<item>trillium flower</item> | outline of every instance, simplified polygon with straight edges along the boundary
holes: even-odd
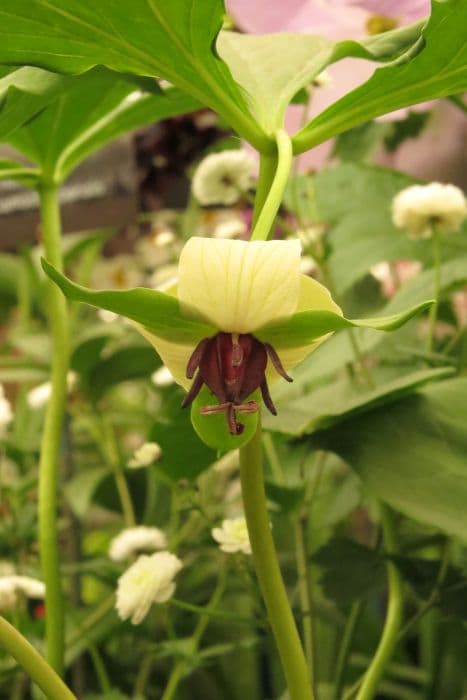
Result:
[[[193,237],[185,244],[180,257],[177,282],[164,292],[146,289],[123,291],[93,291],[72,283],[43,260],[43,268],[69,298],[113,311],[128,317],[155,348],[177,383],[187,391],[183,406],[192,405],[192,420],[196,430],[208,444],[219,449],[239,448],[255,432],[261,395],[268,409],[275,415],[275,409],[269,391],[269,384],[282,378],[291,382],[287,372],[306,357],[333,331],[354,325],[392,331],[428,305],[421,304],[405,313],[390,317],[365,320],[347,320],[325,287],[300,272],[301,245],[298,240],[276,241],[256,241],[218,240]],[[222,431],[234,439],[222,442]],[[207,435],[212,424],[213,436]]]

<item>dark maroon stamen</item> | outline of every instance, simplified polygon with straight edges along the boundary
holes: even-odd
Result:
[[[256,401],[245,402],[246,398],[259,388],[265,405],[273,415],[277,414],[270,395],[265,374],[268,358],[278,373],[288,381],[293,381],[286,373],[276,352],[270,344],[261,342],[251,334],[240,334],[218,333],[216,336],[204,339],[198,343],[187,364],[186,377],[195,379],[181,406],[187,407],[196,398],[204,383],[217,398],[220,403],[201,407],[201,415],[225,414],[229,432],[236,436],[243,432],[244,426],[236,420],[236,413],[253,413],[259,409]]]

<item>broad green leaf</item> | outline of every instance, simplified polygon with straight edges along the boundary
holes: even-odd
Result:
[[[143,326],[150,332],[161,338],[185,345],[195,345],[200,339],[213,335],[216,331],[212,326],[187,319],[181,314],[179,304],[177,299],[159,291],[143,288],[138,288],[126,291],[95,291],[76,284],[69,280],[46,261],[42,258],[42,266],[47,275],[59,286],[66,297],[72,301],[79,301],[120,314]]]
[[[255,331],[255,335],[262,341],[272,344],[278,350],[306,345],[325,334],[347,328],[358,327],[384,331],[392,331],[402,326],[414,316],[430,307],[434,301],[425,301],[403,312],[389,316],[364,319],[355,319],[351,320],[329,311],[307,311],[295,313],[288,319],[272,322]]]
[[[92,3],[76,0],[3,0],[0,12],[1,33],[0,62],[11,64],[31,65],[63,73],[80,73],[99,65],[127,74],[164,78],[201,102],[217,111],[242,135],[258,147],[271,147],[271,144],[249,113],[245,102],[225,63],[218,58],[213,49],[215,39],[222,25],[224,8],[222,0],[171,0],[167,3],[156,0],[134,0],[130,3],[107,0]]]
[[[86,372],[85,382],[88,393],[95,399],[99,398],[102,394],[113,386],[125,381],[146,378],[160,366],[160,362],[155,352],[148,344],[140,345],[133,344],[128,347],[120,348],[111,353],[107,353],[102,359],[96,357],[95,364]]]
[[[11,160],[0,160],[0,180],[14,180],[28,187],[35,187],[38,181],[39,173],[38,169],[26,167],[15,161]]]
[[[301,153],[344,131],[383,114],[424,101],[464,92],[467,88],[467,46],[463,30],[467,19],[467,6],[464,0],[433,0],[431,17],[423,32],[424,46],[410,61],[397,60],[387,66],[379,68],[369,80],[336,102],[315,118],[293,138],[294,152]]]
[[[304,361],[294,373],[297,383],[303,382],[308,384],[336,371],[347,363],[353,362],[355,358],[353,349],[347,334],[339,334],[331,338]],[[425,270],[403,286],[399,290],[383,309],[385,315],[396,314],[408,306],[419,303],[425,298],[433,293],[433,270]],[[441,297],[445,296],[454,288],[459,287],[467,282],[467,256],[465,255],[441,264]],[[358,339],[361,352],[365,353],[371,351],[384,340],[383,336],[370,329],[359,331]],[[415,349],[420,350],[419,344]]]
[[[355,388],[355,383],[345,378],[315,388],[305,395],[298,398],[288,398],[287,394],[275,401],[278,416],[264,414],[263,423],[266,429],[297,436],[335,425],[356,415],[369,413],[378,408],[396,401],[432,381],[438,381],[452,375],[454,371],[451,367],[418,371],[382,384],[374,389],[361,391]]]
[[[61,75],[35,67],[27,66],[16,68],[0,66],[0,136],[2,140],[40,111],[63,91],[66,90],[73,78]]]
[[[446,570],[441,584],[439,584],[441,565],[440,561],[400,556],[392,556],[391,559],[396,565],[403,577],[407,581],[422,600],[428,600],[434,590],[438,590],[433,604],[440,608],[444,615],[452,616],[459,620],[467,620],[467,579],[464,572],[456,566],[448,566]]]
[[[371,594],[384,586],[386,576],[384,559],[381,554],[364,546],[353,540],[335,537],[322,547],[312,556],[312,560],[322,570],[319,580],[326,596],[340,605],[346,605]]]
[[[219,34],[216,46],[217,50],[229,67],[235,79],[243,89],[251,110],[266,131],[270,132],[283,127],[286,108],[300,89],[310,84],[313,79],[327,65],[335,43],[324,37],[285,33],[257,36],[224,31]]]
[[[193,480],[216,461],[216,452],[205,444],[195,433],[190,418],[190,409],[181,410],[181,394],[177,391],[165,407],[166,415],[155,421],[147,439],[158,442],[162,449],[162,458],[158,465],[158,469],[175,482],[181,479],[188,479]]]
[[[175,88],[154,94],[142,91],[129,79],[106,69],[99,67],[79,76],[68,79],[72,82],[65,93],[57,98],[38,115],[13,133],[9,142],[39,166],[45,176],[59,183],[88,155],[121,134],[138,127],[172,116],[199,108],[201,104]]]
[[[422,22],[405,28],[385,33],[389,36],[371,37],[360,43],[355,41],[335,42],[320,36],[295,33],[280,33],[264,35],[250,35],[227,31],[220,32],[216,44],[216,50],[229,67],[233,76],[243,90],[250,108],[265,131],[270,132],[283,127],[286,108],[302,88],[309,86],[314,78],[330,64],[347,56],[352,56],[377,60],[386,60],[398,56],[419,38]]]
[[[415,394],[374,410],[368,414],[353,416],[338,425],[319,432],[308,438],[315,445],[335,452],[348,462],[375,496],[411,518],[465,539],[467,531],[467,463],[465,457],[467,450],[467,433],[465,426],[467,411],[467,378],[459,377],[425,387]]]

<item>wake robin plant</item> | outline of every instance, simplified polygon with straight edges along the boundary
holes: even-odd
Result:
[[[432,238],[416,237],[402,207],[415,183],[410,176],[373,165],[374,149],[414,136],[406,122],[389,127],[374,119],[421,102],[449,98],[452,109],[466,111],[462,96],[467,84],[464,0],[433,0],[430,15],[404,27],[382,7],[365,38],[337,40],[307,33],[246,34],[229,29],[222,0],[125,1],[3,0],[0,10],[0,136],[16,155],[0,162],[0,177],[36,191],[40,200],[41,249],[0,258],[5,297],[5,340],[0,353],[0,378],[15,391],[0,393],[1,478],[6,503],[1,556],[16,569],[0,576],[1,686],[10,697],[87,698],[236,698],[298,700],[397,698],[461,700],[465,695],[465,557],[467,478],[465,294],[467,263],[464,195],[444,198],[433,182],[423,204]],[[185,211],[154,215],[153,230],[138,270],[145,284],[138,287],[94,285],[107,232],[61,237],[60,187],[83,160],[107,143],[133,129],[208,108],[236,137],[203,160],[193,174],[193,191]],[[378,64],[371,78],[310,119],[315,90],[326,89],[317,77],[349,58]],[[298,156],[335,137],[335,165],[316,173],[300,173]],[[8,589],[6,578],[24,581],[27,573],[36,575],[46,603],[36,616],[20,586]],[[395,293],[386,301],[370,268],[386,260]],[[27,403],[32,382],[50,381],[47,404]],[[420,261],[424,271],[404,284],[397,265],[409,259]],[[302,106],[302,128],[290,135],[285,128],[289,105]],[[440,211],[458,230],[441,238]],[[161,385],[149,379],[163,363],[169,374]],[[254,156],[237,149],[241,138],[256,155],[259,171],[254,181]],[[207,230],[217,214],[221,223]]]

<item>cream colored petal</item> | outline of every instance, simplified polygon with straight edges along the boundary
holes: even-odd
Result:
[[[176,344],[159,338],[148,332],[145,328],[138,324],[134,324],[137,329],[153,346],[164,364],[170,371],[174,378],[175,382],[182,386],[186,391],[191,386],[192,380],[187,379],[185,375],[188,361],[195,347]]]
[[[305,275],[300,275],[300,292],[298,305],[296,311],[327,310],[342,315],[342,311],[338,305],[333,301],[329,291],[322,285],[315,280]],[[278,354],[284,368],[287,370],[291,369],[301,362],[307,355],[318,347],[330,334],[326,334],[312,343],[301,347],[279,350]],[[280,377],[268,360],[267,374],[268,382],[272,383]]]
[[[299,303],[300,277],[299,271],[301,246],[299,241],[259,241],[217,240],[194,237],[187,242],[180,256],[178,288],[178,296],[183,308],[194,307],[203,316],[221,330],[227,332],[248,333],[275,319],[288,316],[295,312]]]

